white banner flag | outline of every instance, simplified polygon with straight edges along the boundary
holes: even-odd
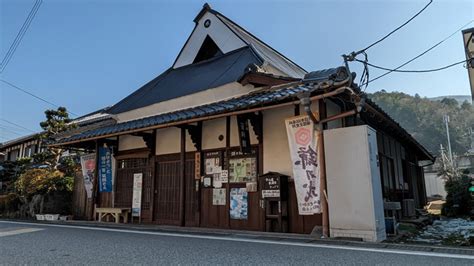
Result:
[[[92,153],[93,154],[88,154],[81,156],[81,164],[82,172],[84,180],[84,186],[86,191],[87,197],[87,198],[91,198],[92,196],[93,181],[94,179],[96,164],[96,154]]]
[[[313,121],[307,115],[289,118],[285,120],[286,124],[290,152],[293,169],[294,180],[298,206],[299,215],[310,215],[321,212],[320,199],[320,174],[318,165],[319,161],[318,154],[318,136],[315,134]]]

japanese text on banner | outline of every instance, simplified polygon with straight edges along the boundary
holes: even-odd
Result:
[[[299,215],[311,215],[321,212],[320,201],[320,176],[318,164],[319,160],[318,156],[317,137],[314,130],[314,124],[308,116],[299,116],[286,119],[286,126],[289,144],[290,154],[292,163],[294,180],[298,206]]]

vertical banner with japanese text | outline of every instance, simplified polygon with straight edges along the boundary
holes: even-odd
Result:
[[[82,172],[84,180],[84,187],[86,191],[87,198],[91,198],[92,196],[93,181],[94,179],[96,164],[96,154],[93,153],[91,154],[82,155],[80,159],[81,160],[81,164]]]
[[[102,192],[112,192],[112,159],[113,161],[112,155],[112,151],[110,148],[106,147],[99,147],[99,191]]]
[[[132,217],[140,217],[141,215],[141,210],[142,194],[143,174],[144,173],[134,173],[133,176],[133,182],[132,203]]]
[[[320,174],[318,165],[319,161],[317,147],[318,143],[314,128],[314,124],[308,115],[289,118],[285,120],[289,144],[289,147],[293,170],[294,180],[298,206],[298,211],[300,215],[311,215],[321,212],[320,199]]]

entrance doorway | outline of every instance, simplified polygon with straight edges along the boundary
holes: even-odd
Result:
[[[154,222],[159,224],[174,225],[180,225],[180,219],[179,215],[180,209],[181,176],[181,165],[180,154],[175,154],[171,155],[156,156],[154,203]],[[196,197],[197,193],[194,188],[194,180],[195,166],[194,153],[187,155],[185,169],[185,186],[186,190],[185,201],[185,226],[197,226],[197,202]]]

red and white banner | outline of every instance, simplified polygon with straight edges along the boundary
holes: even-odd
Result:
[[[86,191],[87,197],[87,198],[91,198],[92,196],[92,191],[96,165],[96,154],[92,153],[93,154],[88,154],[81,156],[81,164],[84,181],[84,186]]]
[[[290,154],[293,167],[293,176],[294,180],[298,206],[299,215],[309,215],[321,213],[320,198],[320,179],[318,149],[318,137],[315,133],[313,121],[307,115],[289,118],[285,120],[289,144]]]

